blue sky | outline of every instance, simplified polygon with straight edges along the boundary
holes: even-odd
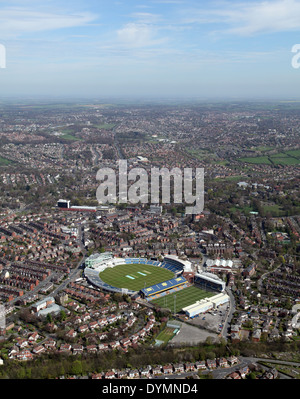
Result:
[[[300,43],[300,0],[207,1],[181,0],[119,0],[63,0],[13,0],[0,2],[0,43],[6,48],[6,68],[0,68],[0,97],[15,96],[110,97],[127,97],[226,98],[299,99],[300,69],[293,68],[291,62],[294,54],[290,51],[294,44]]]

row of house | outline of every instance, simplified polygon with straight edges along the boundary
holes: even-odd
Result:
[[[238,363],[238,357],[232,356],[228,358],[209,359],[200,361],[193,362],[159,365],[153,367],[149,365],[143,368],[130,370],[129,369],[123,370],[110,370],[106,372],[94,374],[92,376],[93,379],[118,379],[127,378],[131,379],[138,378],[148,378],[152,376],[164,375],[179,374],[181,373],[215,369],[219,367],[230,367],[233,365]]]
[[[123,350],[126,352],[128,347],[138,344],[142,340],[150,333],[155,323],[155,319],[154,315],[150,315],[147,323],[142,329],[128,337],[118,340],[112,341],[108,343],[104,342],[97,345],[94,344],[85,346],[79,343],[69,344],[71,343],[62,343],[58,349],[56,340],[49,338],[42,343],[35,345],[32,349],[31,347],[40,337],[37,332],[30,334],[27,338],[17,337],[16,343],[9,352],[9,359],[26,360],[31,360],[35,354],[36,355],[50,351],[56,350],[60,353],[79,355],[84,353],[85,350],[88,353],[97,353],[102,351],[118,349]],[[92,331],[99,326],[100,328],[100,324],[93,321],[87,325],[81,326],[78,328],[79,332],[84,332],[81,327],[87,326],[90,331]],[[114,323],[121,315],[109,315],[107,317],[108,323]],[[67,332],[66,336],[69,338],[75,338],[78,332],[72,329]],[[135,317],[131,317],[127,322],[124,331],[128,328],[133,325],[136,319]],[[97,334],[99,339],[102,340],[109,338],[106,332],[101,332]]]

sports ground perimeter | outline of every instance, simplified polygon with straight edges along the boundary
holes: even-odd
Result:
[[[185,307],[191,305],[204,298],[208,298],[215,295],[215,292],[211,292],[192,285],[179,283],[179,286],[174,285],[179,278],[175,278],[174,272],[162,267],[141,263],[124,263],[112,267],[108,267],[99,273],[99,278],[104,284],[119,289],[127,289],[133,292],[146,292],[149,286],[155,295],[146,294],[147,299],[152,303],[157,305],[162,308],[167,308],[176,313],[180,312]],[[160,285],[166,286],[171,283],[170,289],[160,293],[159,289],[163,289]]]

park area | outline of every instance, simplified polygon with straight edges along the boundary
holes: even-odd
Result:
[[[298,149],[294,150],[284,151],[273,154],[271,152],[269,155],[267,150],[262,156],[250,157],[240,158],[239,161],[247,163],[256,164],[282,165],[284,166],[289,165],[295,165],[300,164],[300,149]]]

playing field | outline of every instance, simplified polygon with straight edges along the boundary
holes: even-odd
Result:
[[[143,288],[168,280],[174,278],[174,274],[169,270],[154,266],[150,265],[140,264],[122,264],[124,265],[119,265],[112,268],[108,268],[103,271],[99,274],[100,279],[104,282],[112,286],[119,288],[126,288],[134,291],[138,291]]]
[[[163,308],[169,308],[173,313],[174,309],[175,304],[175,312],[178,313],[181,309],[194,303],[199,300],[204,298],[209,297],[216,295],[216,293],[203,290],[194,286],[189,287],[181,290],[171,294],[168,294],[160,298],[150,301],[156,304]],[[176,294],[176,298],[174,298],[175,296]]]
[[[162,331],[160,332],[156,338],[157,341],[161,341],[165,344],[173,338],[175,334],[176,329],[168,327],[167,327]]]
[[[273,154],[266,154],[263,156],[240,158],[239,160],[243,162],[255,164],[261,164],[288,165],[296,165],[300,164],[300,152],[299,148],[294,150],[287,151],[283,151]]]

